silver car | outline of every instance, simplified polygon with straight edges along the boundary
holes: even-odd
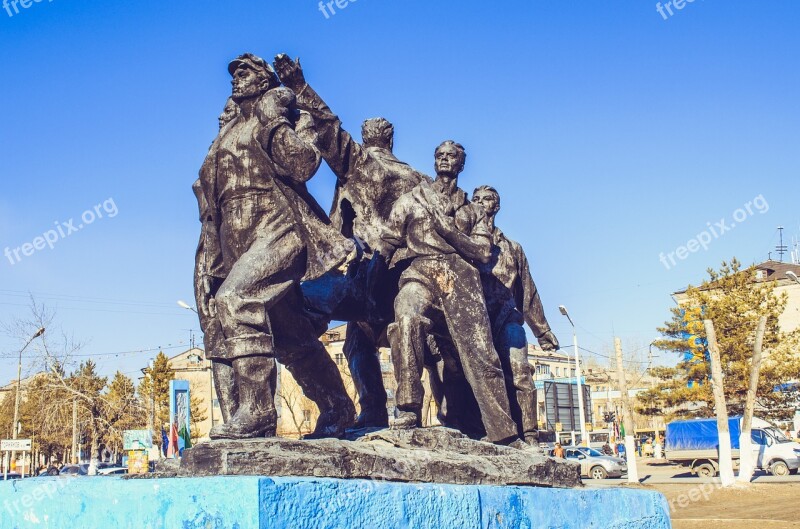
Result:
[[[564,447],[566,459],[580,463],[582,476],[589,477],[593,479],[605,479],[609,477],[620,477],[624,474],[627,474],[627,464],[625,459],[611,456],[607,456],[594,448],[582,447]]]

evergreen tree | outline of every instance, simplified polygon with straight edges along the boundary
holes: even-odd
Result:
[[[169,433],[169,382],[175,378],[175,373],[171,366],[168,358],[163,352],[159,352],[151,365],[144,369],[145,376],[139,386],[139,393],[141,405],[146,411],[146,417],[153,416],[153,439],[156,444],[160,444],[162,427]]]

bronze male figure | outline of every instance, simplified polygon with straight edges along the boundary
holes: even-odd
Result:
[[[492,240],[491,258],[488,263],[478,263],[489,317],[492,324],[494,343],[501,360],[506,378],[512,415],[519,429],[519,433],[530,445],[538,444],[536,395],[531,368],[527,356],[527,341],[523,324],[527,323],[543,349],[548,351],[557,350],[559,345],[545,317],[539,293],[531,275],[527,258],[520,244],[507,238],[495,224],[496,215],[500,210],[500,195],[494,188],[489,186],[481,186],[473,191],[472,201],[482,207],[486,213]]]
[[[493,345],[490,323],[484,302],[479,273],[472,262],[487,262],[490,257],[491,241],[483,210],[469,201],[465,192],[458,188],[457,179],[464,167],[466,153],[462,146],[452,141],[446,141],[437,148],[435,154],[436,181],[432,183],[423,182],[399,199],[391,212],[389,228],[382,238],[399,250],[394,260],[407,259],[411,262],[401,276],[399,293],[394,304],[396,319],[389,332],[398,387],[396,397],[399,413],[393,424],[394,428],[413,428],[419,426],[423,389],[421,381],[431,329],[440,320],[446,328],[467,380],[473,390],[489,442],[508,444],[519,440],[517,429],[511,416],[502,367]]]
[[[313,116],[317,144],[323,158],[337,177],[336,189],[331,215],[332,224],[346,236],[354,239],[361,249],[363,257],[346,276],[307,286],[305,291],[313,306],[318,296],[327,305],[336,291],[349,293],[322,311],[327,312],[335,319],[348,321],[345,343],[343,349],[358,393],[361,412],[356,422],[356,427],[380,427],[388,425],[387,400],[377,353],[378,346],[388,345],[385,335],[387,325],[393,318],[391,307],[397,293],[400,268],[378,275],[378,271],[385,270],[386,243],[380,237],[393,206],[399,197],[427,178],[393,155],[394,126],[383,117],[365,120],[362,127],[363,144],[359,144],[344,128],[339,118],[307,82],[299,62],[281,54],[276,57],[275,66],[282,82],[297,94],[297,107]]]
[[[323,331],[304,314],[300,281],[314,279],[341,265],[353,251],[353,244],[338,233],[304,185],[318,171],[320,156],[295,130],[296,111],[294,93],[280,85],[272,67],[261,58],[246,53],[230,63],[229,70],[233,78],[232,98],[238,107],[238,114],[224,126],[212,145],[200,171],[203,213],[204,259],[198,259],[195,283],[198,287],[198,312],[206,314],[204,331],[215,327],[220,334],[208,356],[227,367],[215,372],[233,374],[233,391],[222,391],[219,397],[236,401],[224,403],[231,420],[212,429],[211,437],[236,439],[275,435],[277,416],[274,404],[277,358],[292,374],[306,395],[318,405],[321,413],[313,436],[339,436],[353,422],[355,411],[335,366],[318,337]]]

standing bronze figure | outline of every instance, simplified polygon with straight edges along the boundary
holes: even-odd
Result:
[[[466,154],[462,145],[447,140],[435,150],[436,181],[431,184],[423,182],[399,199],[392,210],[389,226],[382,238],[396,248],[395,261],[407,259],[410,263],[401,276],[399,293],[394,304],[396,319],[389,332],[394,366],[398,385],[396,400],[399,413],[393,424],[395,428],[419,427],[423,393],[421,378],[430,345],[428,338],[436,325],[445,327],[465,376],[474,393],[488,440],[497,443],[510,443],[519,440],[517,428],[511,416],[501,363],[494,347],[489,319],[484,300],[479,273],[472,262],[489,262],[491,247],[490,234],[483,210],[469,201],[466,193],[457,187],[458,177],[464,167]]]
[[[485,210],[492,239],[491,259],[487,262],[478,264],[496,349],[500,357],[506,379],[512,415],[519,429],[520,434],[530,445],[538,445],[537,402],[531,367],[527,357],[527,341],[523,324],[527,322],[542,348],[547,351],[557,350],[559,345],[546,320],[539,293],[531,275],[527,258],[520,244],[507,238],[495,224],[495,218],[500,209],[500,197],[498,192],[490,186],[479,186],[473,193],[472,201]]]
[[[355,408],[346,393],[337,368],[317,337],[324,331],[304,311],[300,282],[321,276],[343,264],[354,251],[353,243],[339,234],[304,185],[316,172],[321,161],[318,152],[298,128],[294,92],[280,85],[273,68],[261,58],[246,53],[230,63],[229,70],[233,78],[232,98],[238,109],[220,131],[201,167],[199,197],[202,219],[202,254],[197,260],[195,284],[204,332],[212,337],[205,345],[213,362],[223,410],[231,419],[211,430],[211,437],[234,439],[276,435],[277,417],[274,400],[277,371],[276,358],[290,371],[306,395],[319,406],[321,414],[312,437],[339,436],[354,420]]]
[[[378,357],[378,346],[387,346],[386,328],[393,318],[391,308],[398,289],[400,266],[387,272],[385,263],[386,245],[380,236],[397,199],[428,177],[416,171],[393,154],[394,126],[383,117],[365,120],[362,127],[363,144],[359,144],[344,128],[339,118],[307,82],[299,62],[281,54],[276,57],[275,66],[282,82],[297,94],[297,107],[313,117],[317,144],[322,156],[337,178],[331,217],[332,223],[344,236],[354,239],[363,256],[346,275],[312,285],[307,284],[305,290],[308,303],[335,319],[348,321],[343,351],[348,361],[350,371],[359,396],[360,412],[356,427],[382,427],[388,425],[387,398]],[[331,299],[337,299],[331,307]]]

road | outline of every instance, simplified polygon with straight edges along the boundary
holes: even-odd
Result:
[[[713,478],[701,478],[692,474],[688,468],[671,464],[665,460],[655,460],[651,458],[638,459],[639,481],[643,484],[681,484],[694,485],[706,483],[720,483],[719,477]],[[800,474],[784,476],[775,476],[763,471],[757,471],[751,481],[753,483],[800,483]],[[620,478],[610,478],[603,480],[595,480],[584,478],[583,483],[588,486],[618,486],[623,483],[627,483],[627,477]]]

